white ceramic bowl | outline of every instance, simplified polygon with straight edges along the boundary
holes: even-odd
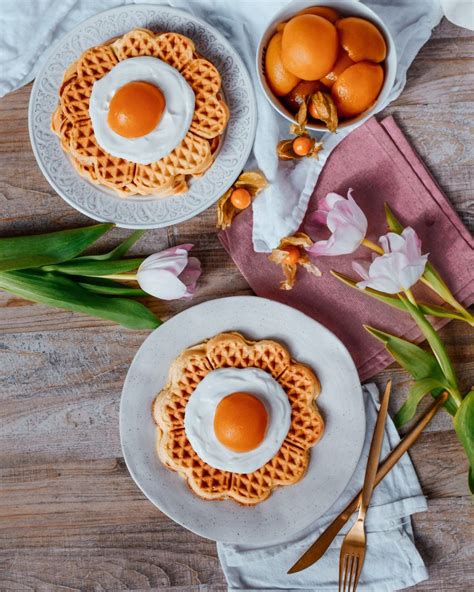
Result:
[[[270,103],[281,115],[290,121],[294,123],[294,116],[273,93],[268,85],[264,72],[264,62],[266,49],[269,41],[275,32],[278,24],[288,20],[305,8],[321,5],[335,8],[344,16],[357,16],[368,20],[378,27],[385,39],[387,46],[387,55],[383,64],[385,75],[383,87],[375,103],[370,108],[354,118],[340,123],[339,128],[346,128],[366,120],[379,110],[380,105],[384,104],[394,84],[397,67],[397,56],[394,41],[384,22],[369,8],[357,0],[294,0],[289,5],[277,12],[265,31],[259,43],[256,60],[257,74],[263,92]],[[308,124],[307,129],[320,132],[326,131],[325,124]]]

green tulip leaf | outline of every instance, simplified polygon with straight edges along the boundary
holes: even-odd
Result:
[[[98,224],[82,228],[66,230],[43,234],[0,239],[0,272],[37,267],[66,261],[80,254],[114,226],[112,224]]]
[[[25,299],[65,309],[83,313],[115,322],[132,329],[153,329],[160,325],[161,321],[154,316],[151,311],[139,302],[123,298],[114,298],[93,293],[78,284],[68,277],[63,276],[38,270],[28,270],[26,271],[14,271],[0,273],[0,288],[13,293]]]
[[[106,278],[86,277],[79,277],[73,279],[82,287],[93,293],[114,296],[127,296],[138,297],[149,296],[146,292],[140,288],[129,286]]]
[[[115,260],[98,260],[87,257],[82,258],[78,258],[52,265],[42,267],[42,271],[48,271],[59,272],[63,274],[82,276],[102,276],[119,274],[137,269],[143,261],[143,258],[135,258]]]
[[[418,381],[423,379],[430,378],[435,380],[444,389],[449,391],[449,385],[434,355],[424,350],[420,347],[408,341],[401,338],[371,327],[364,326],[369,333],[384,343],[385,347],[398,363]],[[451,395],[450,395],[444,406],[449,413],[454,416],[457,411],[458,406]],[[436,396],[440,392],[436,392],[432,395]]]
[[[128,251],[141,237],[144,234],[145,230],[136,230],[128,237],[121,243],[116,247],[110,251],[106,253],[98,255],[89,255],[75,258],[82,260],[94,260],[99,261],[114,260],[122,258]]]
[[[465,450],[469,461],[469,475],[468,480],[471,493],[474,494],[474,390],[471,390],[464,398],[454,418],[454,426],[459,439]]]
[[[361,289],[357,288],[357,281],[341,273],[331,270],[331,274],[345,284],[362,292],[401,311],[406,312],[406,308],[402,301],[397,296],[393,296],[370,288]],[[421,312],[425,315],[442,318],[448,318],[465,321],[465,317],[461,314],[447,309],[441,306],[427,303],[418,303],[418,306]]]
[[[441,387],[441,392],[443,392],[442,386],[437,379],[429,377],[415,381],[410,387],[405,401],[393,420],[397,428],[401,427],[412,419],[416,412],[419,403],[427,394]]]
[[[369,333],[384,343],[385,346],[398,363],[404,368],[417,380],[432,377],[442,381],[443,375],[436,359],[432,354],[424,350],[420,347],[404,339],[374,328],[368,326],[364,326]]]
[[[460,395],[458,390],[457,379],[454,369],[441,339],[433,327],[421,312],[417,305],[413,303],[407,298],[400,294],[400,298],[404,304],[407,310],[415,321],[428,342],[435,357],[441,369],[449,384],[451,394],[451,388],[456,391],[458,399],[460,400]]]
[[[387,202],[385,202],[384,207],[387,224],[390,231],[399,234],[403,231],[403,226],[398,220],[389,206]]]

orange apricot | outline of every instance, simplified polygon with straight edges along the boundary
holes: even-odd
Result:
[[[321,81],[325,86],[331,88],[333,84],[337,81],[339,75],[344,71],[350,66],[354,64],[353,60],[352,60],[344,49],[340,48],[338,56],[336,61],[332,69]]]
[[[340,19],[340,14],[333,8],[325,6],[314,6],[304,9],[298,13],[298,15],[305,14],[311,14],[323,17],[333,23]]]
[[[305,101],[308,96],[325,87],[318,81],[301,81],[286,95],[282,99],[283,102],[288,109],[294,113],[297,113],[301,104]]]
[[[339,35],[341,45],[347,52],[349,56],[354,62],[358,62],[367,60],[379,63],[385,59],[387,51],[385,39],[379,29],[369,21],[356,17],[348,17],[337,21],[336,25]]]
[[[315,15],[307,14],[297,16],[288,21],[282,34],[281,56],[285,69],[302,80],[318,80],[330,72],[337,58],[338,46],[338,36],[335,26],[325,18]]]
[[[268,83],[275,95],[280,96],[285,95],[293,89],[299,81],[298,77],[288,71],[284,66],[282,60],[282,33],[278,32],[272,37],[267,47],[265,59],[265,70]]]
[[[366,61],[357,63],[345,70],[338,78],[332,87],[331,92],[332,97],[336,105],[337,110],[339,117],[352,117],[358,115],[369,108],[374,102],[379,94],[383,84],[384,78],[384,72],[382,67],[378,64]]]

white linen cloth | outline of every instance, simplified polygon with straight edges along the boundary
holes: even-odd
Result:
[[[258,120],[254,149],[245,168],[260,168],[271,183],[253,203],[254,217],[253,240],[255,250],[259,252],[271,251],[282,237],[293,234],[300,225],[319,174],[331,150],[346,134],[342,131],[322,136],[325,147],[318,162],[314,159],[282,162],[277,159],[275,150],[278,140],[289,137],[288,124],[269,104],[260,89],[255,69],[255,59],[257,44],[267,25],[277,10],[288,4],[287,0],[137,0],[137,3],[165,4],[188,11],[207,21],[227,37],[242,57],[253,80],[257,98]],[[0,97],[32,80],[42,64],[45,50],[76,24],[103,10],[132,2],[131,0],[0,0]],[[399,66],[395,83],[388,101],[394,100],[405,86],[407,69],[423,44],[429,39],[432,29],[440,20],[442,13],[439,0],[365,0],[366,4],[382,17],[394,36],[399,60]]]
[[[297,536],[283,544],[262,548],[217,543],[218,555],[229,585],[229,590],[285,590],[337,592],[339,555],[343,538],[354,522],[355,516],[343,529],[321,559],[308,569],[295,574],[287,575],[287,571],[317,537],[335,518],[362,487],[370,443],[377,414],[379,397],[377,388],[373,383],[363,387],[367,420],[367,434],[361,458],[348,487],[331,509]],[[414,544],[410,515],[427,510],[427,504],[409,456],[405,454],[374,491],[366,519],[367,541],[367,552],[358,590],[362,592],[389,592],[411,586],[427,578],[427,570]],[[382,459],[396,446],[400,439],[392,420],[388,417],[381,455]],[[278,524],[275,524],[275,537],[278,537]]]

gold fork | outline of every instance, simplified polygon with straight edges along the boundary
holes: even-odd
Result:
[[[391,388],[391,379],[386,386],[375,426],[370,448],[358,516],[356,521],[343,540],[340,554],[339,571],[339,592],[355,592],[363,566],[366,551],[365,518],[372,494],[376,477],[380,456]]]

